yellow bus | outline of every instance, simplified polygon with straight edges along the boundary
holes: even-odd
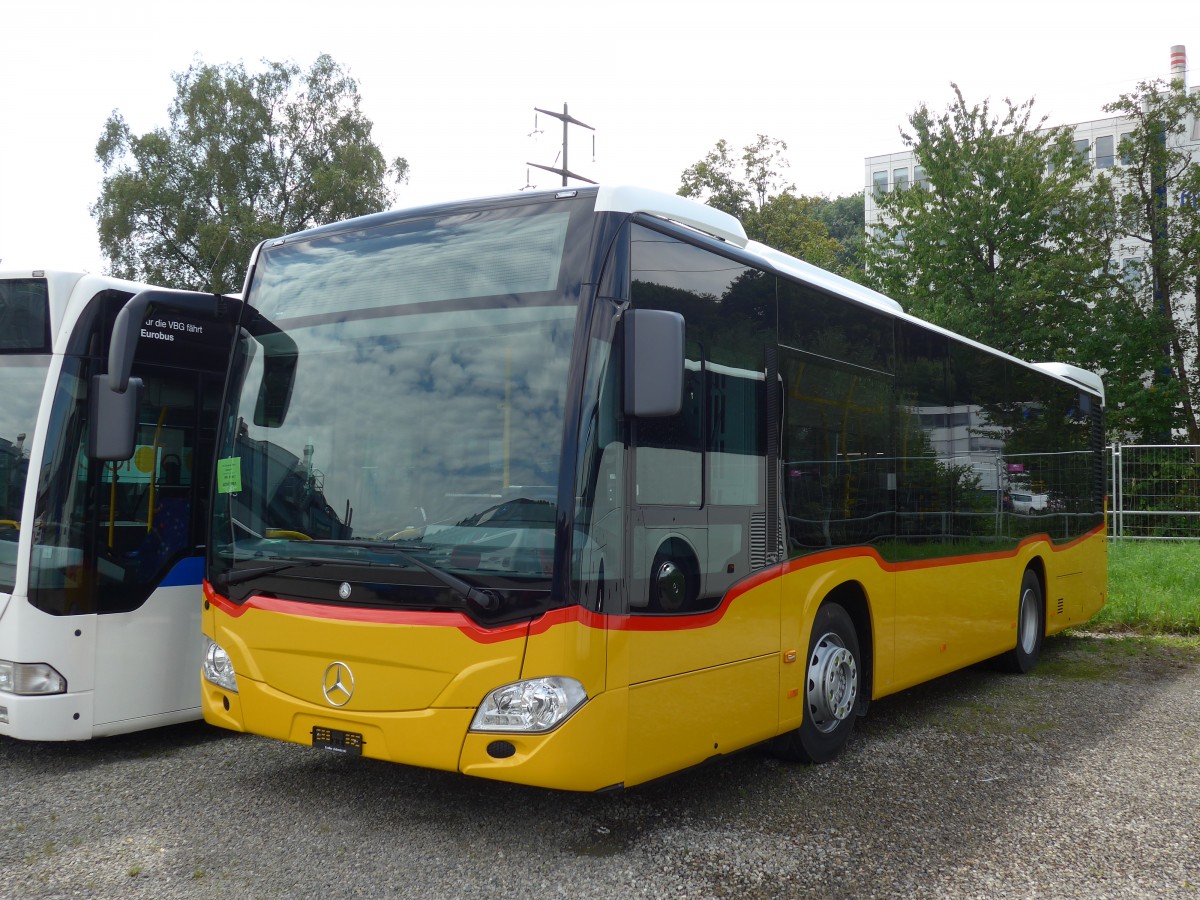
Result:
[[[764,741],[786,758],[821,763],[840,753],[869,701],[991,657],[1016,672],[1035,666],[1045,636],[1088,620],[1106,601],[1102,386],[1096,375],[1064,364],[1026,364],[907,315],[897,302],[749,240],[738,220],[688,199],[631,188],[602,186],[461,202],[360,218],[265,242],[251,259],[217,442],[204,597],[203,713],[209,723],[321,749],[533,785],[584,791],[634,785]],[[1036,490],[1046,502],[1014,509],[1012,492]]]

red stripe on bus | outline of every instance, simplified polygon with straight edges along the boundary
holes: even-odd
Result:
[[[494,628],[483,628],[462,613],[343,607],[255,595],[250,596],[240,604],[235,604],[218,594],[206,580],[204,584],[205,599],[233,618],[238,618],[250,609],[296,616],[351,622],[364,622],[376,624],[456,628],[473,641],[486,644],[524,638],[529,626],[528,621]]]
[[[207,600],[232,617],[239,617],[249,608],[285,614],[346,621],[437,627],[454,627],[478,643],[493,643],[546,633],[553,628],[575,623],[587,628],[650,632],[680,631],[711,627],[722,620],[735,600],[757,587],[806,568],[857,558],[869,558],[883,571],[894,573],[1014,558],[1025,546],[1044,542],[1055,553],[1062,552],[1093,538],[1104,530],[1103,525],[1076,539],[1057,546],[1046,534],[1028,536],[1014,548],[986,553],[889,563],[872,547],[848,547],[817,553],[763,569],[732,586],[715,609],[701,613],[682,615],[610,615],[589,610],[577,605],[554,609],[531,621],[489,629],[480,626],[463,613],[372,609],[341,607],[253,595],[240,605],[223,598],[205,580],[204,593]]]

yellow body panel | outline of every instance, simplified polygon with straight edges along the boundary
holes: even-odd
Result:
[[[1107,602],[1107,564],[1108,542],[1103,532],[1078,543],[1061,554],[1062,559],[1048,588],[1047,599],[1047,634],[1054,634],[1068,627],[1079,625],[1091,619]]]
[[[526,735],[483,733],[467,733],[462,748],[460,770],[464,774],[511,782],[565,790],[590,791],[632,783],[626,779],[625,734],[627,718],[627,691],[619,689],[592,698],[568,720],[548,734]],[[515,748],[514,756],[498,760],[487,753],[487,746],[497,740],[510,742]]]
[[[716,611],[692,616],[602,616],[575,608],[554,611],[531,623],[487,632],[452,614],[397,616],[394,621],[344,621],[326,609],[272,600],[279,608],[237,607],[215,599],[204,613],[204,631],[226,649],[238,674],[239,694],[203,683],[203,706],[207,722],[309,745],[314,725],[363,735],[365,756],[502,780],[576,791],[640,783],[792,730],[802,723],[806,655],[813,617],[831,591],[848,588],[864,601],[871,632],[859,640],[871,649],[871,697],[879,697],[1013,648],[1020,586],[1026,566],[1045,574],[1047,634],[1087,621],[1106,601],[1106,540],[1102,530],[1066,546],[1030,539],[1010,552],[928,561],[887,564],[870,548],[850,548],[798,559],[765,571],[736,587]],[[489,690],[520,679],[547,675],[569,676],[582,682],[589,698],[567,721],[546,735],[469,733],[474,710]],[[323,693],[325,669],[336,660],[354,670],[355,692],[344,708],[333,707]],[[498,741],[511,745],[504,754],[487,749]]]
[[[777,732],[777,689],[780,667],[776,653],[768,656],[691,672],[629,687],[626,785],[638,784],[773,737]]]
[[[273,689],[269,685],[238,676],[239,692],[229,692],[206,681],[202,681],[202,706],[205,720],[212,725],[311,746],[313,727],[318,726],[360,734],[363,739],[362,756],[428,768],[456,771],[464,736],[473,715],[472,709],[428,709],[409,712],[356,712],[344,710],[323,709],[313,703],[305,703]]]
[[[525,648],[525,626],[515,630],[511,639],[484,643],[472,639],[455,626],[357,621],[248,608],[237,619],[217,613],[213,637],[230,655],[239,676],[270,685],[279,695],[321,708],[329,707],[322,690],[326,669],[337,660],[349,666],[355,679],[355,690],[346,712],[406,711],[452,707],[474,709],[487,691],[518,678]]]

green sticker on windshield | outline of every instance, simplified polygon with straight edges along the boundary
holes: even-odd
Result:
[[[217,491],[222,494],[237,493],[241,491],[241,470],[239,457],[218,459],[217,466]]]

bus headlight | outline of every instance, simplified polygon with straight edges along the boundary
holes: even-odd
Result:
[[[554,676],[521,681],[495,689],[486,696],[475,714],[471,727],[471,731],[541,733],[556,728],[587,700],[587,695],[582,685],[574,679]]]
[[[238,692],[236,677],[232,663],[226,651],[217,643],[205,636],[205,643],[202,668],[204,678],[214,684],[234,693]]]
[[[66,679],[53,667],[45,663],[19,663],[0,659],[0,691],[18,695],[49,695],[65,693],[67,689]]]

